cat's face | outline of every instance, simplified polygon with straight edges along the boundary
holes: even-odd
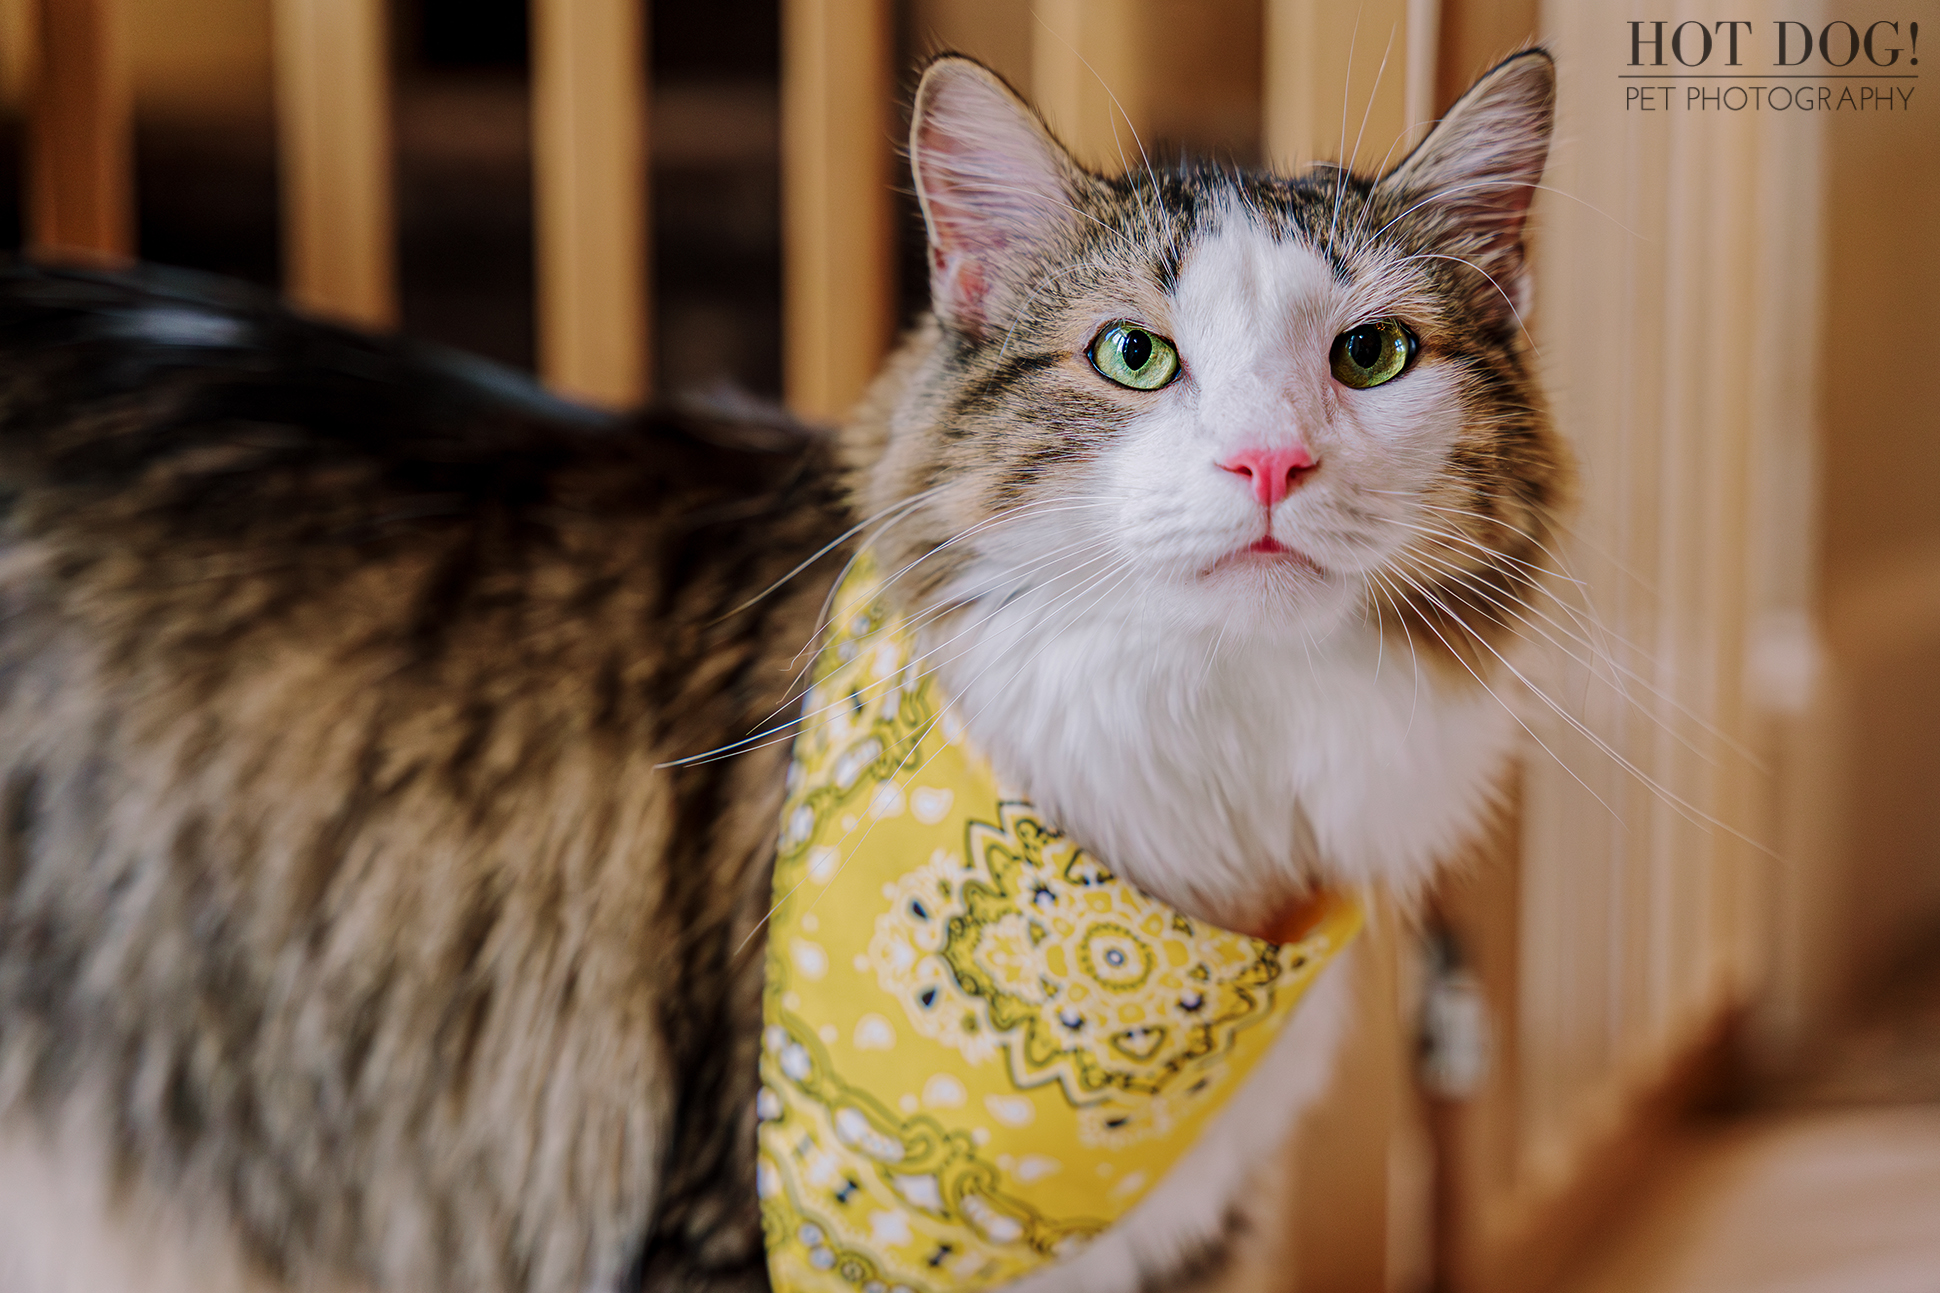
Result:
[[[1105,599],[1181,634],[1269,634],[1308,644],[1352,620],[1408,636],[1431,657],[1476,664],[1508,630],[1535,568],[1564,468],[1518,347],[1522,220],[1547,150],[1552,91],[1549,59],[1536,53],[1509,61],[1476,87],[1410,158],[1377,183],[1325,166],[1292,180],[1203,169],[1145,170],[1106,180],[1078,169],[1022,103],[975,63],[950,58],[931,66],[918,96],[911,155],[929,229],[938,343],[897,379],[902,395],[866,497],[875,510],[903,504],[879,538],[917,604],[978,604],[1052,586],[1064,600]]]

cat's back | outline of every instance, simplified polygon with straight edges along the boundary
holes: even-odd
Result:
[[[183,1207],[241,1239],[256,1269],[280,1278],[342,1273],[427,1289],[585,1287],[629,1264],[686,1263],[705,1241],[725,1278],[760,1255],[749,1196],[723,1216],[707,1185],[738,1177],[755,1062],[722,1027],[759,993],[759,957],[735,953],[760,911],[786,744],[686,769],[657,766],[740,738],[787,701],[789,655],[812,636],[826,579],[797,581],[750,610],[734,611],[837,533],[841,508],[818,441],[788,426],[660,414],[625,420],[571,408],[485,365],[322,326],[198,279],[63,274],[17,266],[0,273],[0,1112],[9,1135],[61,1133],[67,1157],[96,1155],[135,1207]]]

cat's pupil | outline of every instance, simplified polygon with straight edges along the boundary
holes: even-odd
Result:
[[[1365,369],[1374,367],[1379,358],[1382,347],[1378,329],[1371,327],[1361,327],[1349,332],[1346,339],[1347,353],[1354,364]]]
[[[1129,330],[1121,334],[1119,344],[1120,356],[1129,370],[1136,372],[1144,367],[1151,357],[1153,350],[1152,337],[1143,331]]]

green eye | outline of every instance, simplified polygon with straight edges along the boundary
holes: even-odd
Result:
[[[1334,341],[1331,354],[1332,371],[1336,378],[1351,389],[1367,389],[1386,383],[1402,373],[1417,348],[1416,338],[1403,324],[1392,320],[1380,320],[1353,329],[1338,336]]]
[[[1136,390],[1155,390],[1170,382],[1179,370],[1179,358],[1176,350],[1170,342],[1144,329],[1128,324],[1115,324],[1106,328],[1093,343],[1089,353],[1094,368],[1111,382]]]

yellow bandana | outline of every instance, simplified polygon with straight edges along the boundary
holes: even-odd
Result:
[[[1313,977],[1356,933],[1363,917],[1354,902],[1323,893],[1295,941],[1276,945],[1193,921],[1119,881],[998,783],[912,651],[913,634],[880,599],[880,576],[865,552],[837,590],[833,626],[815,663],[783,809],[764,993],[758,1180],[771,1280],[778,1293],[921,1293],[1002,1284],[1073,1252],[1132,1208],[1183,1154],[1268,1048]]]

